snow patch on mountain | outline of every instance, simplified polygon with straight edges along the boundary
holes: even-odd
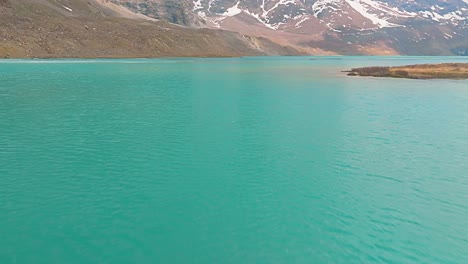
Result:
[[[388,22],[386,19],[383,19],[376,15],[370,12],[370,7],[374,7],[375,3],[372,2],[374,1],[366,0],[345,0],[352,8],[358,12],[364,17],[370,20],[377,26],[380,28],[389,27],[399,27],[403,25],[399,25]]]
[[[193,12],[199,15],[201,18],[206,19],[207,17],[205,11],[203,11],[203,9],[202,0],[196,0],[194,1],[193,2]]]
[[[231,17],[239,14],[242,13],[242,9],[239,8],[239,6],[240,2],[237,2],[234,6],[226,10],[226,12],[222,14],[222,16],[227,17]]]
[[[312,9],[315,16],[317,17],[323,12],[329,10],[334,11],[338,11],[342,4],[342,0],[318,0],[312,5]]]
[[[70,8],[66,6],[62,5],[63,8],[70,12],[72,12],[74,11]]]
[[[452,20],[450,21],[457,20],[461,21],[463,20],[467,20],[467,17],[464,17],[462,13],[460,12],[452,12],[442,15],[436,12],[426,11],[419,12],[423,17],[431,19],[437,22],[441,21],[442,20]]]
[[[311,19],[306,15],[302,15],[298,17],[297,18],[297,19],[301,19],[300,20],[296,22],[295,27],[296,28],[301,28],[303,23],[308,20]]]
[[[262,16],[251,12],[247,10],[245,12],[254,18],[259,22],[268,28],[275,30],[277,30],[278,27],[274,25],[270,24],[265,21],[265,17],[260,17]]]

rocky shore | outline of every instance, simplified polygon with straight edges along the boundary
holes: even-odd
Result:
[[[360,76],[383,77],[403,78],[420,79],[468,79],[468,63],[444,63],[440,64],[428,64],[412,65],[392,67],[372,67],[354,68],[347,72],[349,76]]]

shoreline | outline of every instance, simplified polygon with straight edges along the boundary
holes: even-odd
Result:
[[[60,59],[175,59],[184,58],[182,59],[191,58],[245,58],[266,57],[264,58],[273,57],[284,57],[307,58],[311,60],[326,58],[354,58],[365,57],[400,58],[398,57],[405,58],[409,57],[412,58],[422,58],[426,57],[435,58],[456,58],[460,59],[465,58],[468,62],[468,56],[448,55],[436,55],[432,56],[424,55],[344,55],[340,54],[332,55],[279,55],[260,54],[256,55],[197,55],[165,56],[88,56],[18,56],[0,57],[0,60],[37,60]],[[362,69],[379,68],[391,68],[408,67],[424,65],[440,65],[438,64],[415,64],[417,65],[397,66],[377,66],[353,68],[351,70],[343,71],[342,72],[352,73],[356,71],[361,71]],[[442,64],[468,64],[468,63],[449,62],[447,63],[439,63]],[[347,74],[351,76],[353,74]]]

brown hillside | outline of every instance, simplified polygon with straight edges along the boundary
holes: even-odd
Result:
[[[0,57],[7,58],[17,58],[40,57],[46,58],[61,57],[150,57],[173,56],[192,56],[196,57],[211,56],[232,56],[276,54],[280,55],[299,54],[296,50],[284,47],[265,39],[243,36],[234,32],[206,29],[191,29],[152,19],[143,15],[134,13],[122,7],[105,0],[0,0]]]

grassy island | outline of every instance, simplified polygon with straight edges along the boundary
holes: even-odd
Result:
[[[361,76],[384,77],[402,78],[421,79],[468,79],[468,63],[443,63],[441,64],[428,64],[412,65],[392,67],[372,67],[354,68],[349,71],[347,71],[349,76]]]

